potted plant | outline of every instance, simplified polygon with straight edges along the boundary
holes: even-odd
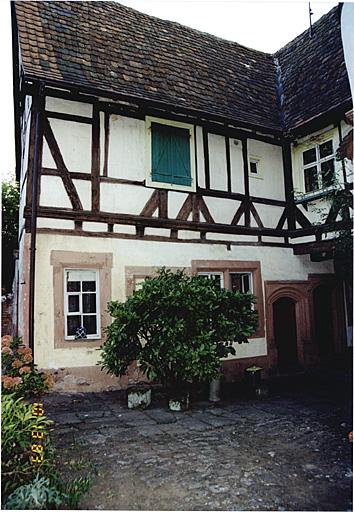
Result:
[[[252,309],[253,295],[225,290],[220,290],[216,283],[201,276],[187,276],[183,271],[173,272],[163,269],[153,278],[147,278],[142,287],[124,302],[113,301],[109,303],[109,311],[114,320],[107,330],[107,338],[101,349],[101,365],[104,370],[117,376],[124,375],[129,365],[135,360],[150,381],[159,381],[168,391],[172,409],[185,408],[189,402],[189,392],[192,386],[198,383],[208,382],[219,375],[221,359],[235,353],[234,343],[244,343],[257,327],[257,313]]]

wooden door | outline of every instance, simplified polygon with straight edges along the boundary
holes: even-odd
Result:
[[[273,307],[274,331],[278,355],[278,369],[281,371],[289,371],[298,367],[297,338],[295,302],[291,298],[283,297],[274,302]]]

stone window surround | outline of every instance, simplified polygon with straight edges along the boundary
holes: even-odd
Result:
[[[224,272],[225,283],[228,279],[229,272],[248,272],[252,273],[254,294],[257,300],[256,305],[259,317],[259,326],[256,332],[249,338],[261,338],[265,336],[264,319],[264,309],[263,292],[261,270],[261,266],[259,261],[219,260],[191,260],[191,267],[165,267],[171,270],[179,270],[184,269],[187,275],[195,275],[199,271],[204,272],[213,271]],[[155,266],[125,266],[125,273],[126,296],[131,295],[135,289],[135,278],[153,277],[161,267]]]
[[[99,347],[104,341],[104,328],[110,324],[110,316],[107,310],[107,304],[111,299],[111,271],[113,263],[113,253],[92,253],[72,251],[65,251],[51,250],[50,262],[53,267],[54,318],[54,349],[66,348]],[[87,269],[91,268],[99,271],[99,276],[100,288],[99,292],[101,324],[101,337],[97,339],[89,340],[90,339],[70,341],[72,340],[65,340],[64,291],[64,270],[67,268],[82,269]]]

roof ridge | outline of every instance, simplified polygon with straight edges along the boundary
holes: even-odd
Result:
[[[126,9],[134,12],[141,16],[145,17],[175,26],[180,27],[199,34],[233,45],[237,45],[239,47],[267,56],[272,57],[273,54],[271,52],[267,52],[250,47],[233,40],[227,39],[193,27],[184,24],[179,22],[170,20],[153,15],[145,13],[134,8],[121,3],[115,0],[108,0],[103,3],[109,3],[114,5],[118,5]]]
[[[273,55],[274,57],[284,50],[289,48],[291,46],[298,40],[303,39],[305,35],[310,33],[310,27],[309,27],[283,46],[276,51]],[[324,22],[324,18],[328,19],[327,18],[329,15],[340,7],[340,3],[327,12],[322,15],[312,26],[312,30],[315,30],[320,24]]]

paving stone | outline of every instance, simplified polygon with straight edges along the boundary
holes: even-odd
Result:
[[[351,424],[347,417],[350,410],[341,393],[336,401],[315,398],[309,401],[306,392],[279,394],[278,398],[259,401],[236,401],[210,407],[209,403],[195,405],[190,411],[174,414],[158,404],[144,411],[128,411],[124,402],[116,403],[105,394],[96,399],[94,393],[89,399],[92,404],[92,411],[110,411],[112,416],[91,415],[78,423],[66,424],[68,413],[73,421],[87,412],[87,399],[75,405],[75,412],[62,413],[62,406],[53,407],[48,395],[48,409],[63,422],[54,435],[60,446],[88,460],[93,458],[101,476],[95,477],[91,490],[84,498],[80,507],[94,510],[98,502],[103,510],[243,510],[349,510],[351,506],[351,447],[347,437]],[[116,497],[108,498],[108,489],[119,489]],[[303,410],[311,410],[311,414],[301,414]]]

